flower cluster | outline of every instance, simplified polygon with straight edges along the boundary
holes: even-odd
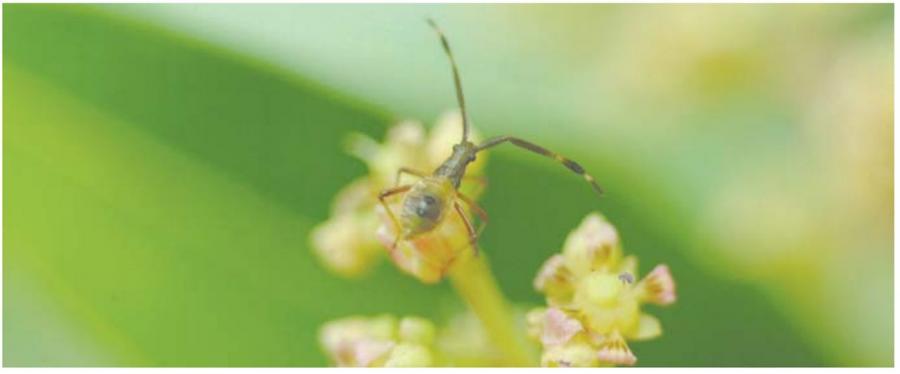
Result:
[[[334,201],[330,219],[313,229],[311,237],[312,245],[317,256],[324,265],[338,274],[349,277],[363,275],[379,259],[383,249],[392,247],[396,230],[377,198],[380,192],[399,183],[413,183],[411,177],[398,178],[398,170],[404,168],[430,174],[449,154],[460,136],[461,118],[457,112],[443,115],[427,137],[422,124],[412,121],[401,122],[389,130],[383,145],[362,134],[354,134],[347,143],[348,151],[365,162],[369,169],[369,174],[352,182],[339,193]],[[433,232],[409,241],[401,241],[389,255],[399,268],[426,283],[438,282],[469,246],[464,224],[457,215],[448,215],[446,222]],[[479,184],[466,182],[478,179],[484,167],[484,157],[480,156],[478,160],[469,165],[461,191],[474,199],[482,191]],[[401,195],[390,197],[388,203],[393,212],[398,212]]]
[[[390,316],[344,318],[325,324],[320,331],[320,344],[337,366],[378,367],[418,367],[443,365],[514,366],[532,365],[537,362],[537,345],[527,346],[525,333],[541,343],[540,363],[545,366],[596,366],[633,365],[637,360],[625,341],[649,339],[662,334],[659,320],[640,311],[643,304],[669,305],[676,300],[674,283],[666,265],[657,266],[642,280],[636,282],[637,261],[632,255],[624,258],[616,229],[598,214],[591,214],[568,236],[561,254],[554,255],[546,261],[535,280],[535,288],[546,296],[547,306],[531,310],[526,317],[527,323],[520,323],[522,314],[510,308],[496,283],[484,258],[474,258],[467,227],[461,215],[472,216],[467,205],[463,203],[461,214],[447,214],[433,230],[397,242],[397,229],[378,197],[383,190],[416,182],[411,178],[400,178],[398,170],[415,170],[418,177],[426,176],[446,159],[458,138],[461,118],[457,113],[443,117],[427,137],[421,124],[409,121],[400,123],[390,129],[383,144],[362,135],[354,135],[348,143],[349,152],[367,162],[369,174],[350,183],[336,197],[329,220],[314,229],[310,236],[315,252],[324,265],[339,274],[350,277],[363,274],[386,252],[397,267],[424,283],[435,283],[450,275],[451,284],[469,308],[470,314],[450,321],[437,337],[432,322],[416,317],[397,318]],[[474,200],[483,191],[484,183],[470,183],[481,179],[485,157],[480,156],[469,168],[459,191]],[[399,193],[386,199],[386,207],[396,215],[400,211],[403,194]]]
[[[372,318],[352,317],[329,322],[320,329],[320,343],[328,355],[337,366],[348,367],[421,367],[432,366],[434,362],[433,348],[435,336],[435,327],[430,321],[417,317],[405,317],[399,320],[389,314]]]
[[[543,366],[570,366],[633,365],[637,360],[625,340],[647,340],[661,335],[661,327],[657,318],[641,312],[641,304],[669,305],[676,300],[675,285],[666,265],[658,265],[642,280],[635,282],[634,275],[637,269],[637,259],[633,256],[623,257],[617,230],[600,215],[595,213],[587,216],[578,228],[568,236],[561,254],[554,255],[545,262],[534,282],[535,288],[546,296],[548,307],[534,309],[528,314],[529,335],[540,342],[544,349],[541,361]]]

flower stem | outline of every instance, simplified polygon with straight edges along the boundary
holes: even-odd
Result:
[[[533,360],[528,353],[523,334],[517,333],[514,316],[510,307],[501,292],[491,272],[484,255],[477,256],[460,262],[449,274],[451,282],[456,291],[478,317],[488,334],[489,338],[494,345],[499,348],[504,357],[504,362],[510,366],[534,366]]]

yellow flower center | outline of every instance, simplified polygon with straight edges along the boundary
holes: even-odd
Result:
[[[615,303],[622,288],[622,283],[615,275],[599,272],[595,272],[588,275],[584,280],[582,285],[584,294],[589,303],[597,305],[609,305]]]

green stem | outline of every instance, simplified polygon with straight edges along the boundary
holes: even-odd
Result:
[[[521,332],[517,333],[514,316],[511,309],[501,292],[491,272],[484,255],[476,256],[458,264],[449,275],[452,284],[456,291],[478,317],[494,345],[499,348],[504,356],[504,362],[510,366],[533,366],[534,362],[525,345],[524,336]]]

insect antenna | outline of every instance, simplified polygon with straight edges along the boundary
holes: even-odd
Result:
[[[463,122],[462,143],[468,141],[469,125],[461,81],[459,75],[457,65],[445,35],[433,19],[427,18],[426,20],[439,36],[441,43],[448,57],[451,64],[455,86],[457,99],[461,113]]]

